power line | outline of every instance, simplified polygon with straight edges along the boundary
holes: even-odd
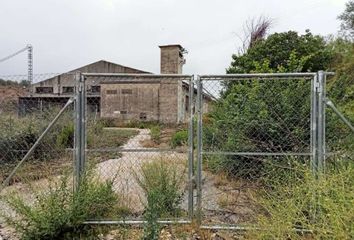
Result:
[[[30,84],[32,84],[33,78],[33,49],[32,45],[28,44],[25,48],[21,49],[18,51],[1,59],[0,58],[0,63],[1,63],[10,59],[25,51],[28,51],[27,57],[28,65],[28,80]]]

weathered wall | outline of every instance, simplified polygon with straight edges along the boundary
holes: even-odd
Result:
[[[160,62],[160,73],[163,74],[182,74],[182,68],[185,61],[184,60],[182,52],[182,47],[179,45],[163,45],[165,46],[160,46],[161,51]]]
[[[182,86],[182,81],[179,79],[165,78],[156,80],[147,78],[140,78],[130,82],[125,78],[116,77],[107,82],[101,82],[101,117],[114,118],[122,120],[134,120],[157,121],[165,123],[178,123],[185,122],[187,118],[186,107],[186,95],[188,93]],[[127,90],[131,90],[131,94],[123,94]],[[146,115],[146,119],[141,117],[141,114]]]
[[[113,83],[109,84],[101,84],[101,116],[105,118],[113,118],[121,120],[134,120],[155,121],[159,121],[159,83]]]
[[[160,95],[159,99],[160,103],[160,120],[161,122],[170,123],[177,123],[178,111],[177,112],[178,106],[177,98],[178,90],[178,82],[175,80],[166,79],[162,79],[161,81],[160,90]]]
[[[69,94],[63,93],[63,87],[76,87],[75,76],[75,72],[101,73],[148,73],[143,71],[136,69],[131,68],[101,60],[101,61],[96,62],[85,66],[60,75],[40,82],[36,83],[32,85],[32,93],[35,95],[47,96],[60,95],[71,95]],[[96,77],[89,77],[86,82],[86,90],[90,93],[92,93],[91,88],[93,86],[99,86],[101,81],[105,79],[101,77],[94,78]],[[36,87],[53,87],[53,94],[36,94]]]

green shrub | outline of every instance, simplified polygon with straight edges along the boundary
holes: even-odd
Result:
[[[144,229],[144,239],[157,239],[157,235],[160,228],[157,222],[158,219],[164,217],[177,217],[180,213],[179,204],[181,203],[183,195],[183,178],[185,167],[177,162],[172,160],[156,160],[149,162],[145,162],[142,166],[140,172],[134,172],[134,175],[139,185],[142,189],[145,195],[147,202],[145,209],[144,218],[147,222]]]
[[[73,147],[74,139],[74,125],[73,123],[67,125],[62,129],[61,130],[57,137],[57,142],[58,146],[61,146],[65,148]]]
[[[91,226],[82,225],[83,221],[94,218],[96,219],[108,216],[113,212],[118,200],[117,196],[113,190],[113,181],[101,182],[90,173],[88,173],[83,176],[80,187],[77,191],[73,192],[71,186],[69,185],[70,181],[69,177],[62,177],[59,182],[51,183],[48,192],[35,194],[35,203],[29,203],[22,196],[9,196],[7,200],[8,204],[15,213],[17,217],[5,215],[6,222],[15,228],[17,232],[21,235],[21,239],[71,239],[88,233],[92,231]]]
[[[155,143],[159,143],[160,141],[161,133],[161,129],[159,125],[155,125],[157,126],[153,126],[150,128],[150,132],[151,138]]]
[[[178,131],[172,136],[171,141],[171,147],[174,148],[178,146],[182,146],[188,143],[188,131],[186,130],[181,130],[179,131]]]
[[[327,173],[316,178],[307,167],[297,169],[301,172],[296,175],[282,175],[282,179],[275,175],[270,176],[267,182],[269,187],[262,192],[257,200],[258,204],[264,209],[258,214],[258,220],[259,228],[266,230],[262,231],[257,230],[249,232],[249,239],[354,239],[354,182],[353,178],[354,170],[354,165],[352,161],[351,163],[341,164],[335,168],[327,170]],[[302,233],[294,231],[295,228],[300,229],[310,230],[312,233]]]

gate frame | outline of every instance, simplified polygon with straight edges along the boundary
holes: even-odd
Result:
[[[187,210],[188,212],[187,219],[179,218],[173,219],[161,219],[156,222],[163,224],[191,224],[194,217],[194,173],[193,169],[194,165],[194,146],[193,135],[194,129],[193,125],[194,121],[194,113],[193,109],[194,101],[194,91],[196,90],[194,87],[194,75],[174,74],[136,74],[114,73],[84,73],[78,72],[76,76],[77,88],[76,118],[75,125],[76,126],[75,133],[75,170],[76,188],[79,188],[80,179],[82,174],[85,169],[86,161],[86,152],[90,151],[87,147],[86,125],[87,121],[86,103],[87,93],[85,89],[85,82],[87,77],[116,77],[157,78],[176,78],[176,81],[187,81],[189,85],[189,102],[190,116],[188,129],[188,151],[187,149],[188,177],[187,183],[188,189],[188,205]],[[116,224],[121,225],[132,225],[136,224],[139,225],[147,222],[143,220],[127,219],[121,220],[87,220],[82,224],[107,225],[112,225]],[[110,151],[125,152],[140,152],[145,150],[143,149],[122,149],[117,148],[113,149],[109,149]],[[146,149],[150,152],[153,151],[159,152],[174,151],[171,149]]]

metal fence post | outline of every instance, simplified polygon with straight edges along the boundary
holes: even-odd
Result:
[[[84,170],[85,164],[85,160],[86,138],[86,111],[85,113],[86,107],[86,95],[84,79],[83,75],[80,73],[76,73],[75,78],[77,83],[76,92],[76,99],[75,110],[76,114],[75,127],[75,141],[74,139],[75,147],[75,181],[76,179],[75,187],[78,188],[80,183],[81,176]]]
[[[189,183],[188,202],[188,214],[190,219],[193,218],[194,196],[193,198],[194,180],[194,110],[193,106],[194,98],[194,77],[193,75],[190,79],[189,84],[189,103],[185,103],[190,105],[189,106],[190,117],[189,122],[189,127],[188,144],[189,148],[188,165],[188,179]]]
[[[197,222],[200,226],[202,218],[202,106],[202,91],[203,93],[202,83],[200,78],[198,75],[197,80],[197,114],[198,118],[197,133],[197,174],[196,178],[197,192],[197,201],[196,199],[197,207]]]
[[[319,173],[323,172],[324,168],[326,155],[325,146],[325,98],[326,100],[325,91],[325,87],[326,77],[323,71],[319,71],[318,74],[318,116],[317,121],[318,119],[317,126],[317,152],[318,150],[317,159],[317,170]]]
[[[317,95],[317,87],[318,83],[317,78],[317,73],[311,81],[311,124],[310,129],[311,127],[310,137],[310,141],[311,161],[311,168],[313,173],[315,174],[317,169],[317,163],[316,165],[317,157],[317,112],[318,114],[317,108],[317,104],[318,100]]]

